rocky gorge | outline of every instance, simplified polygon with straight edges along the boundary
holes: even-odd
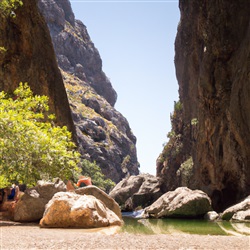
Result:
[[[123,212],[128,212],[129,216],[137,218],[177,218],[182,219],[186,218],[197,219],[204,219],[210,221],[216,221],[229,220],[235,222],[247,222],[247,228],[249,227],[250,217],[250,205],[249,196],[245,197],[242,201],[229,207],[221,213],[214,211],[212,200],[206,193],[201,190],[195,189],[190,189],[186,187],[179,187],[172,191],[164,192],[161,188],[161,178],[146,174],[141,174],[137,176],[132,176],[125,178],[120,182],[116,186],[109,194],[119,205]]]
[[[58,178],[54,179],[52,182],[44,181],[39,181],[35,187],[26,189],[24,192],[19,193],[17,201],[7,201],[1,205],[0,210],[1,221],[0,226],[6,224],[9,220],[21,223],[39,223],[41,228],[96,228],[114,226],[121,227],[124,223],[125,218],[129,217],[136,218],[138,222],[151,229],[155,227],[153,223],[144,220],[150,218],[158,219],[165,218],[169,219],[173,218],[178,219],[203,219],[203,221],[212,221],[216,223],[222,223],[222,221],[230,221],[232,224],[241,222],[242,226],[238,228],[240,234],[249,235],[250,207],[249,197],[237,204],[228,208],[222,213],[218,214],[212,208],[211,199],[202,190],[194,190],[184,187],[180,187],[173,191],[167,192],[161,195],[159,193],[150,199],[148,194],[156,193],[157,185],[150,191],[146,189],[149,182],[149,175],[142,175],[140,176],[131,176],[119,183],[113,191],[109,195],[94,185],[81,188],[71,188]],[[133,213],[121,213],[121,209],[127,211],[133,211]],[[133,206],[129,207],[127,203],[131,204],[131,200]],[[154,180],[155,184],[158,181]]]
[[[68,0],[37,0],[39,10],[35,1],[23,0],[24,5],[15,11],[16,19],[0,15],[1,46],[5,47],[6,51],[0,53],[0,77],[1,89],[11,91],[22,81],[28,81],[36,94],[44,94],[49,95],[52,109],[57,115],[58,123],[65,125],[71,130],[83,158],[93,161],[99,164],[104,174],[119,185],[109,194],[123,209],[134,210],[141,206],[149,216],[156,218],[170,214],[167,205],[179,196],[183,201],[186,195],[192,198],[192,190],[198,189],[207,208],[194,214],[200,216],[213,209],[220,212],[249,195],[250,188],[249,153],[250,124],[249,111],[249,18],[248,11],[250,2],[241,0],[238,4],[221,1],[216,3],[195,1],[180,1],[181,18],[175,43],[176,49],[175,65],[179,86],[180,101],[175,103],[175,110],[171,116],[172,130],[169,134],[169,140],[157,161],[157,177],[149,175],[139,175],[136,151],[136,139],[132,132],[126,119],[114,107],[117,95],[106,75],[102,70],[102,62],[99,54],[88,34],[85,25],[75,18]],[[249,221],[249,197],[243,203],[239,214],[234,216],[231,209],[224,218],[243,218]],[[41,204],[43,208],[38,217],[43,216],[45,205],[52,199],[53,193],[48,199],[39,194]],[[29,199],[37,198],[37,191],[32,191]],[[99,202],[93,201],[90,206],[100,206]],[[78,196],[70,195],[73,200],[78,201]],[[203,203],[198,203],[198,207],[203,207]]]
[[[203,110],[196,116],[188,115],[189,101],[184,102],[186,92],[181,88],[181,102],[176,103],[172,119],[174,133],[170,133],[170,142],[165,149],[171,149],[160,156],[157,163],[157,177],[147,174],[138,176],[139,172],[135,146],[136,140],[126,120],[114,107],[117,96],[108,79],[102,71],[102,64],[100,56],[89,37],[85,25],[75,19],[68,0],[23,0],[22,9],[15,10],[16,19],[0,15],[0,48],[5,47],[6,51],[0,50],[0,88],[10,92],[22,81],[28,81],[35,94],[44,94],[50,96],[50,104],[57,117],[57,123],[67,126],[73,134],[83,158],[98,162],[106,176],[118,183],[109,195],[95,186],[91,186],[69,190],[63,181],[57,179],[53,182],[39,181],[35,187],[29,188],[18,197],[17,201],[10,201],[0,206],[0,248],[9,249],[159,249],[249,249],[250,202],[248,197],[235,206],[227,207],[248,195],[245,188],[249,180],[243,178],[248,172],[244,156],[240,158],[241,147],[246,141],[240,135],[241,130],[228,131],[228,137],[221,139],[222,148],[219,152],[223,157],[232,154],[222,167],[208,165],[209,175],[205,170],[200,173],[206,166],[199,164],[194,150],[204,149],[201,138],[203,134],[201,118]],[[237,236],[232,236],[236,231],[225,234],[231,236],[205,235],[192,235],[178,228],[159,230],[158,226],[162,223],[161,218],[205,218],[214,221],[220,220],[241,221],[237,225]],[[143,210],[143,216],[139,222],[152,231],[155,235],[134,234],[121,232],[123,221],[121,210],[126,211]],[[196,154],[204,158],[203,164],[213,153],[216,157],[216,147],[212,147],[216,137],[220,138],[216,132],[210,140],[211,132],[209,126],[208,133],[210,150]],[[232,181],[232,173],[225,174],[224,169],[231,170],[231,162],[237,171],[239,159],[243,162],[234,182]],[[189,13],[197,2],[181,2],[182,15]],[[184,51],[190,44],[185,42],[180,46]],[[176,63],[187,62],[179,58],[177,52]],[[223,211],[223,207],[228,208],[218,215],[213,209]],[[180,26],[187,24],[192,25],[183,19]],[[240,143],[231,145],[232,138]],[[8,212],[8,218],[4,217],[5,208]],[[98,227],[105,227],[107,231],[96,229]],[[195,141],[201,141],[192,149]],[[221,133],[226,131],[217,127]],[[242,116],[248,116],[242,110]],[[243,15],[242,24],[246,23]],[[230,145],[225,152],[226,144]],[[225,127],[226,122],[220,122]],[[38,1],[39,9],[35,6]],[[189,9],[184,6],[190,4]],[[247,147],[244,152],[248,154]],[[213,167],[219,167],[216,171]],[[242,180],[238,184],[236,180]],[[158,218],[153,220],[147,218]],[[191,61],[188,56],[187,61]]]

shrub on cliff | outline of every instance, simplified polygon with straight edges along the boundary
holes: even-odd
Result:
[[[54,115],[49,113],[48,97],[44,96],[34,96],[28,85],[20,83],[20,85],[14,92],[14,96],[8,96],[4,91],[0,92],[0,176],[8,181],[18,181],[31,185],[35,184],[38,179],[49,179],[55,177],[59,177],[63,179],[68,179],[72,177],[75,172],[80,172],[77,166],[79,159],[79,154],[75,149],[75,145],[71,139],[71,134],[66,127],[59,127],[54,124]]]
[[[181,186],[186,186],[186,187],[190,186],[191,183],[190,183],[193,173],[193,167],[194,165],[192,157],[189,157],[187,160],[182,163],[180,167],[177,171],[177,176],[180,176],[181,182]]]
[[[170,115],[171,121],[171,125],[172,127],[170,132],[168,132],[167,136],[170,140],[165,144],[163,145],[164,147],[163,151],[160,156],[158,160],[162,163],[169,160],[169,159],[178,158],[182,152],[183,146],[183,140],[182,136],[183,132],[183,126],[184,128],[182,117],[183,110],[183,106],[181,102],[179,101],[175,101],[174,104],[174,112]]]
[[[0,8],[1,12],[0,13],[6,15],[12,15],[10,16],[15,17],[14,9],[15,11],[17,8],[22,6],[23,4],[24,3],[20,0],[1,0],[0,4]]]

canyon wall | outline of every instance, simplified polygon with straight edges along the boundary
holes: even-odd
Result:
[[[180,0],[179,5],[181,16],[175,43],[175,61],[176,71],[179,87],[180,102],[176,103],[172,118],[173,129],[171,133],[169,142],[165,147],[157,162],[157,175],[161,177],[163,187],[167,190],[183,185],[201,189],[210,195],[215,210],[221,210],[249,195],[250,189],[250,17],[249,13],[250,1],[246,0],[232,1],[225,0],[215,1],[188,1]]]

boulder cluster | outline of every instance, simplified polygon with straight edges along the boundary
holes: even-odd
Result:
[[[224,212],[219,214],[213,210],[213,205],[209,196],[204,192],[200,190],[192,190],[186,187],[178,187],[177,189],[163,193],[160,187],[160,178],[159,178],[146,174],[136,176],[132,176],[124,179],[110,192],[110,196],[116,200],[123,212],[130,212],[138,210],[138,212],[130,213],[131,217],[154,218],[204,218],[208,220],[228,220],[240,222],[250,221],[250,196],[241,202],[226,209]]]
[[[212,209],[212,203],[210,198],[207,194],[200,190],[192,190],[186,187],[180,187],[175,190],[162,193],[159,187],[159,180],[155,177],[148,174],[143,174],[136,176],[131,176],[122,180],[110,193],[109,195],[97,187],[92,185],[76,189],[69,188],[69,185],[57,178],[54,182],[38,181],[37,186],[26,190],[19,198],[17,202],[13,201],[8,208],[10,212],[11,220],[18,222],[39,222],[40,227],[63,228],[95,228],[111,226],[123,226],[123,221],[122,216],[126,216],[135,217],[139,219],[152,218],[187,218],[191,219],[202,218],[211,221],[229,220],[233,222],[250,222],[250,196],[241,202],[233,206],[226,209],[223,213],[219,214]]]
[[[72,228],[93,228],[111,226],[115,225],[122,226],[122,218],[120,209],[118,204],[103,191],[95,186],[89,186],[77,189],[76,191],[67,191],[67,187],[62,180],[58,179],[54,182],[38,181],[37,186],[31,189],[27,189],[13,208],[12,215],[12,220],[19,222],[33,222],[40,221],[40,226],[43,227]]]

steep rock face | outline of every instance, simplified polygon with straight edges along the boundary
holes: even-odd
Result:
[[[106,176],[117,182],[123,178],[130,175],[137,175],[139,172],[135,145],[136,139],[131,130],[127,121],[114,107],[117,97],[117,95],[110,82],[102,70],[102,62],[98,52],[91,40],[84,24],[75,18],[68,0],[38,0],[39,7],[46,20],[49,28],[60,69],[64,79],[64,83],[66,88],[77,133],[78,143],[83,157],[91,161],[96,161]]]
[[[175,43],[176,53],[175,61],[177,78],[179,83],[180,100],[183,106],[180,121],[182,129],[180,135],[182,146],[181,150],[186,159],[191,156],[193,161],[191,165],[188,186],[192,188],[199,188],[206,192],[212,198],[214,209],[221,210],[246,196],[250,190],[250,78],[250,18],[249,14],[250,2],[246,0],[234,1],[188,1],[180,0],[179,6],[181,13],[181,18]],[[166,189],[170,188],[168,180],[171,174],[176,181],[173,185],[179,186],[182,180],[177,175],[179,169],[168,158],[158,164],[158,175],[161,175]]]
[[[113,106],[117,100],[117,95],[110,82],[102,70],[102,62],[99,54],[89,36],[86,28],[82,22],[78,20],[75,20],[74,14],[72,11],[70,3],[68,0],[57,0],[55,1],[39,0],[39,5],[49,27],[59,65],[65,71],[75,75],[82,80],[86,80],[91,87],[93,87],[97,94],[102,96]]]
[[[17,88],[20,82],[28,82],[33,92],[36,94],[49,96],[49,100],[51,111],[56,114],[58,123],[61,125],[67,125],[69,130],[74,131],[74,128],[66,92],[63,83],[62,77],[58,68],[49,31],[43,17],[40,13],[35,3],[35,1],[23,0],[23,6],[15,10],[16,17],[14,18],[0,14],[0,47],[4,47],[6,51],[0,51],[0,90],[4,90],[6,92],[13,92],[13,90]]]

